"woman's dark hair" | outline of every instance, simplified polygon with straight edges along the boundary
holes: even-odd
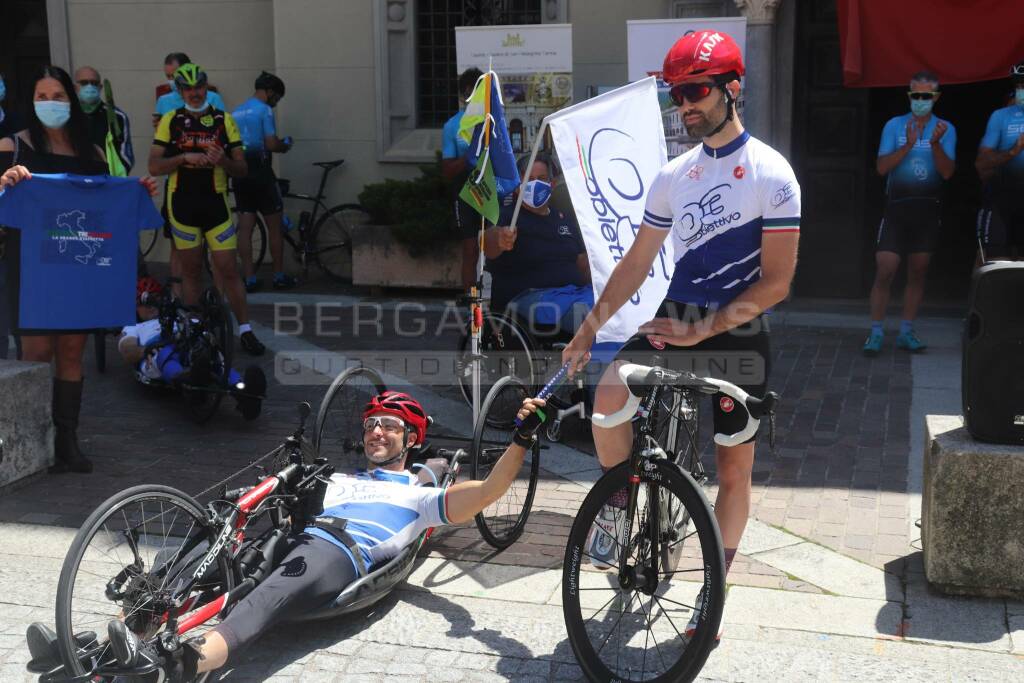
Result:
[[[165,65],[173,63],[180,65],[192,62],[188,55],[182,52],[171,52],[165,58],[164,63]]]
[[[37,83],[46,78],[52,78],[61,83],[68,97],[70,105],[70,118],[65,127],[75,156],[79,158],[101,160],[89,136],[87,120],[76,93],[72,79],[66,71],[57,66],[50,65],[43,67],[32,81],[32,87],[27,90],[27,100],[25,108],[28,120],[28,130],[32,147],[39,152],[51,152],[45,128],[35,113],[34,104],[34,90]]]

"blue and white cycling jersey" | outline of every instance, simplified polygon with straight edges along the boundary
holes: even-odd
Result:
[[[766,144],[744,132],[739,138],[721,148],[714,149],[702,144],[666,164],[654,179],[647,197],[644,223],[658,229],[671,230],[676,261],[674,274],[666,296],[673,301],[707,307],[723,307],[760,278],[762,237],[764,233],[799,232],[801,207],[800,188],[791,167],[784,157]]]
[[[334,474],[325,494],[323,515],[347,520],[346,531],[356,543],[367,568],[394,557],[428,528],[448,524],[446,489],[416,486],[417,477],[408,471],[394,472],[380,469],[354,475]],[[350,551],[329,533],[315,527],[308,527],[305,532],[333,543],[351,557]]]
[[[239,129],[246,154],[265,152],[265,137],[276,135],[276,127],[272,108],[260,99],[254,96],[245,101],[231,113]]]
[[[947,129],[940,140],[941,149],[951,160],[955,160],[956,134],[953,124],[938,117],[932,115],[912,148],[897,166],[887,176],[887,194],[890,201],[915,198],[939,199],[943,180],[935,166],[930,140],[937,123],[941,121],[947,125]],[[906,128],[913,115],[909,113],[890,119],[883,128],[877,156],[881,157],[895,152],[907,143]]]
[[[1006,151],[1012,148],[1018,139],[1024,132],[1024,106],[1015,104],[995,111],[990,117],[983,137],[978,146],[998,151]],[[991,184],[994,192],[1008,197],[1015,197],[1019,202],[1024,200],[1024,152],[1013,157],[999,168]]]

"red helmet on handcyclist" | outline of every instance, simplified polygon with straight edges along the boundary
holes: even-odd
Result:
[[[164,289],[157,280],[150,276],[145,276],[137,280],[137,290],[136,303],[141,304],[144,295],[148,295],[151,300],[160,294]]]
[[[363,420],[375,415],[391,415],[402,419],[410,430],[415,434],[417,445],[422,444],[425,439],[428,421],[422,405],[408,394],[403,392],[388,390],[372,398],[366,405],[363,415]]]

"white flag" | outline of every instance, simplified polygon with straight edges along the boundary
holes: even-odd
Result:
[[[630,248],[642,221],[648,189],[660,168],[667,162],[666,145],[655,79],[651,76],[547,116],[548,123],[589,258],[595,298],[600,295],[614,267]],[[639,325],[653,318],[668,289],[674,266],[671,241],[667,239],[644,284],[598,333],[597,342],[624,342],[636,332]]]

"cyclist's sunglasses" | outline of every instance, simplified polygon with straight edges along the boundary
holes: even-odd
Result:
[[[82,86],[92,85],[98,87],[102,84],[99,80],[82,79],[77,81],[78,84]]]
[[[913,91],[909,91],[908,93],[910,100],[931,100],[935,98],[938,93],[933,91],[929,92]]]
[[[689,83],[674,85],[669,91],[669,96],[671,100],[676,106],[680,107],[684,105],[684,99],[692,103],[696,103],[702,100],[711,94],[716,87],[714,83],[709,82],[705,83]]]
[[[405,428],[405,422],[397,417],[384,415],[386,416],[372,416],[365,419],[363,425],[364,433],[370,433],[374,431],[378,425],[381,427],[382,431],[388,434],[399,434],[403,432]]]

